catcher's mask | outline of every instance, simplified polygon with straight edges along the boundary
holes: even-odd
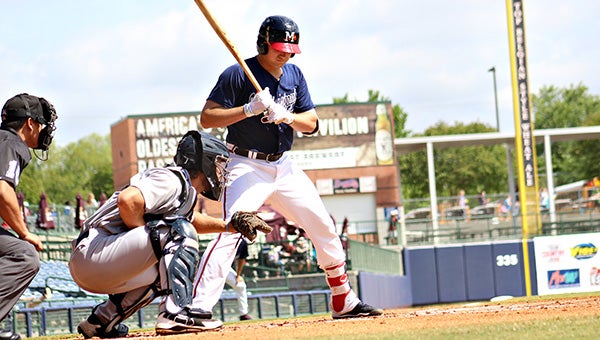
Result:
[[[227,180],[227,173],[226,168],[230,155],[228,149],[222,141],[215,137],[205,132],[194,130],[190,130],[183,136],[178,145],[174,161],[177,165],[187,170],[194,178],[198,173],[203,173],[210,185],[210,189],[202,192],[202,195],[210,199],[220,201],[222,197],[223,189]]]
[[[13,121],[31,118],[44,126],[39,135],[38,140],[38,145],[33,149],[38,149],[42,151],[47,151],[53,139],[56,128],[54,123],[57,118],[57,115],[54,106],[44,98],[34,96],[26,93],[22,93],[15,96],[8,100],[3,107],[1,116],[3,121]]]

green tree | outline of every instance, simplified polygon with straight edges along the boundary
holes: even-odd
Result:
[[[110,195],[113,190],[111,145],[109,135],[103,137],[96,134],[92,134],[64,147],[59,147],[52,145],[49,151],[48,161],[41,161],[34,157],[23,173],[17,190],[23,192],[27,201],[33,204],[38,203],[41,192],[45,192],[50,202],[56,204],[62,204],[68,200],[74,202],[77,194],[81,194],[85,199],[88,192],[93,192],[97,198],[102,193]]]
[[[437,195],[443,197],[456,196],[461,189],[465,190],[468,195],[474,195],[484,190],[488,193],[496,193],[507,192],[507,170],[505,149],[500,145],[492,146],[474,146],[439,149],[434,149],[434,162],[436,173]],[[427,158],[425,150],[405,155],[399,157],[400,171],[402,175],[402,186],[404,199],[429,197],[429,184],[427,168]],[[430,136],[493,132],[495,128],[479,122],[466,124],[459,122],[449,125],[444,122],[439,122],[424,131],[423,136]]]
[[[539,94],[532,94],[532,103],[535,114],[535,129],[563,128],[572,127],[600,125],[600,97],[589,94],[587,86],[580,85],[561,88],[546,86],[541,88]],[[600,150],[600,144],[596,139],[587,141],[558,142],[552,143],[552,155],[553,171],[556,178],[554,184],[559,185],[583,179],[589,179],[600,174],[600,163],[596,160]],[[545,161],[543,156],[544,148],[537,148],[538,155],[538,173],[542,175],[545,171]]]

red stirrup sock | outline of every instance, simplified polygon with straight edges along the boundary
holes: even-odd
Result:
[[[327,282],[332,292],[331,299],[331,307],[334,312],[338,313],[342,313],[350,311],[358,304],[359,300],[354,292],[350,287],[348,277],[345,270],[345,262],[341,262],[343,263],[324,269],[327,277]]]

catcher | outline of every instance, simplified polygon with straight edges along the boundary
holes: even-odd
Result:
[[[113,338],[126,336],[129,328],[121,322],[159,297],[161,297],[156,328],[157,334],[169,334],[200,331],[222,327],[222,321],[205,317],[207,312],[189,307],[192,300],[193,283],[200,259],[197,233],[210,233],[236,230],[249,239],[256,238],[256,229],[268,233],[272,229],[253,213],[237,212],[235,222],[226,223],[222,220],[205,215],[194,210],[198,192],[211,200],[219,200],[226,181],[225,167],[229,159],[229,152],[221,141],[207,133],[192,130],[185,134],[179,142],[173,164],[162,168],[151,168],[133,176],[126,188],[113,194],[102,207],[86,220],[79,236],[73,243],[73,250],[69,264],[71,274],[76,283],[86,291],[109,295],[108,300],[94,307],[90,316],[79,324],[77,330],[85,337]]]

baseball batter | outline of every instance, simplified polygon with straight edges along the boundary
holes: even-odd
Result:
[[[121,322],[160,296],[164,296],[160,303],[156,329],[157,334],[170,334],[218,328],[222,326],[222,321],[210,319],[204,311],[190,307],[193,283],[201,256],[196,233],[219,232],[228,230],[229,226],[223,220],[210,217],[194,210],[198,192],[210,199],[219,200],[226,178],[225,168],[229,155],[224,143],[209,134],[191,130],[179,142],[174,160],[176,164],[161,168],[151,168],[132,177],[129,186],[113,194],[104,205],[86,220],[78,239],[73,241],[73,250],[69,264],[71,274],[76,283],[86,290],[94,293],[109,294],[109,300],[94,307],[90,317],[78,324],[78,331],[86,338],[95,337],[106,338],[125,337],[129,329]]]
[[[301,169],[295,165],[285,152],[291,149],[295,131],[311,135],[318,131],[318,118],[303,74],[297,66],[288,63],[289,59],[300,53],[298,25],[289,18],[282,16],[270,16],[260,26],[257,42],[258,55],[245,61],[264,90],[257,93],[239,65],[233,65],[222,73],[207,100],[201,115],[201,123],[204,128],[227,127],[227,144],[232,156],[228,166],[229,180],[223,201],[226,220],[237,210],[256,211],[268,198],[276,209],[305,228],[316,249],[319,266],[325,271],[332,294],[331,302],[332,318],[342,318],[380,315],[382,311],[360,301],[350,286],[345,268],[345,254],[333,223],[314,185]],[[193,306],[210,312],[219,299],[240,238],[240,234],[222,233],[210,243],[202,258],[194,293]]]

